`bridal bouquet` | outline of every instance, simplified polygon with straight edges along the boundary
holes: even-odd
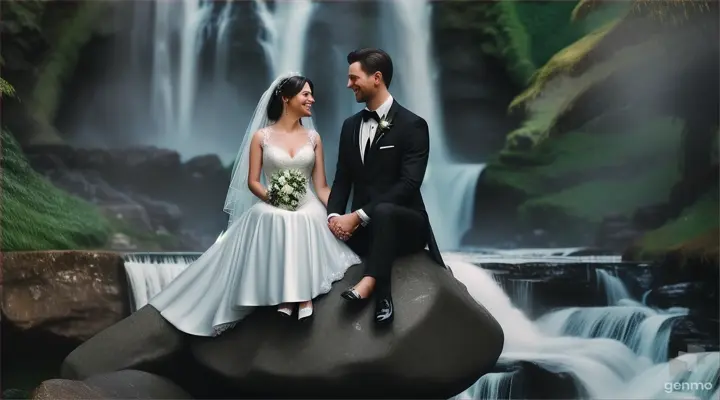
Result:
[[[307,179],[303,173],[297,169],[289,169],[279,171],[272,175],[270,184],[268,190],[269,203],[276,207],[292,211],[296,210],[301,200],[304,196],[306,192]]]

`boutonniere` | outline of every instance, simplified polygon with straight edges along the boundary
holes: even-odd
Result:
[[[392,120],[391,118],[387,118],[387,116],[385,116],[381,118],[381,119],[378,123],[378,131],[382,134],[383,134],[392,127]]]

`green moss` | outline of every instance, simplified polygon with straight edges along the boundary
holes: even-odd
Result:
[[[0,92],[3,96],[14,97],[16,96],[16,93],[14,87],[7,82],[7,81],[0,77]]]
[[[717,187],[681,213],[675,220],[670,221],[656,230],[647,233],[639,242],[641,256],[650,257],[660,252],[677,249],[686,243],[706,235],[718,229],[720,217]],[[715,247],[719,244],[715,242]]]
[[[0,204],[0,226],[2,242],[0,248],[4,251],[35,250],[54,250],[96,248],[105,243],[110,231],[109,222],[91,205],[58,189],[31,169],[16,141],[8,133],[3,131],[2,136],[2,200]]]
[[[579,60],[584,59],[587,53],[609,32],[614,28],[616,22],[613,21],[585,36],[558,52],[542,67],[533,74],[532,83],[527,89],[513,100],[508,108],[512,109],[524,105],[540,96],[543,91],[549,82],[558,76],[564,74],[571,72]]]
[[[593,181],[577,185],[555,193],[533,199],[523,204],[518,210],[520,219],[531,224],[541,219],[555,218],[564,223],[575,225],[569,228],[595,229],[594,225],[600,223],[604,217],[610,214],[618,214],[630,217],[634,211],[641,207],[657,203],[666,200],[673,186],[678,180],[680,176],[676,166],[670,165],[664,167],[651,170],[630,178],[621,178]]]
[[[554,53],[570,44],[586,33],[582,25],[570,23],[570,15],[577,1],[544,2],[530,1],[517,1],[513,3],[519,19],[531,37],[530,50],[534,65],[543,65],[551,58]]]
[[[524,87],[528,82],[536,67],[532,61],[530,49],[530,39],[516,12],[513,1],[501,0],[492,2],[464,1],[453,1],[438,3],[437,8],[437,22],[439,30],[449,30],[462,31],[463,35],[474,39],[478,44],[478,49],[482,54],[499,60],[504,64],[510,78],[519,86]]]
[[[571,237],[593,231],[605,216],[616,213],[631,215],[638,207],[659,203],[667,198],[673,185],[679,180],[679,149],[684,123],[674,118],[658,118],[643,122],[636,126],[628,124],[623,130],[613,131],[606,125],[616,117],[608,115],[584,126],[585,132],[573,132],[545,141],[528,151],[504,151],[490,161],[483,175],[485,190],[504,189],[516,193],[525,201],[517,205],[516,220],[527,227],[548,229]]]
[[[684,124],[678,119],[667,117],[661,117],[646,121],[641,127],[633,127],[615,132],[589,133],[572,133],[556,138],[552,142],[543,142],[538,148],[538,152],[552,158],[553,162],[535,169],[534,173],[553,178],[579,174],[590,171],[626,165],[649,165],[651,169],[656,160],[662,160],[673,168],[678,168],[680,158],[678,150],[681,144]],[[585,129],[592,129],[589,124]],[[605,118],[612,119],[613,115]]]
[[[62,19],[52,33],[55,40],[51,45],[50,49],[39,71],[32,95],[33,115],[41,121],[48,123],[54,119],[63,86],[75,68],[81,50],[93,35],[98,20],[107,5],[100,1],[83,1],[76,5],[69,17]]]
[[[680,120],[669,117],[657,118],[647,121],[638,127],[629,126],[625,129],[613,132],[599,126],[616,116],[601,117],[584,127],[590,132],[573,132],[540,143],[531,149],[524,151],[503,150],[498,158],[489,162],[485,173],[491,179],[506,182],[514,187],[517,183],[528,186],[528,192],[537,192],[536,187],[545,187],[545,192],[563,188],[563,181],[570,179],[578,179],[585,175],[593,176],[595,171],[631,164],[653,163],[652,160],[661,159],[673,165],[679,165],[679,148],[684,124]]]

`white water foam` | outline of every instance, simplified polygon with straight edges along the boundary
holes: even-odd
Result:
[[[464,283],[472,296],[496,318],[505,331],[506,343],[500,359],[510,361],[530,361],[551,372],[568,374],[574,378],[577,385],[587,391],[589,398],[598,399],[644,399],[687,398],[687,393],[665,390],[665,382],[693,387],[692,395],[702,399],[710,399],[713,392],[705,389],[708,382],[716,382],[720,363],[715,352],[703,365],[702,370],[690,369],[689,373],[668,375],[668,368],[674,361],[653,366],[654,358],[658,358],[659,349],[652,346],[664,347],[663,359],[667,358],[667,343],[669,332],[659,328],[663,325],[660,318],[653,318],[659,312],[648,309],[641,311],[639,307],[630,311],[627,306],[591,308],[589,314],[581,317],[586,325],[579,324],[578,332],[589,337],[572,337],[572,333],[564,332],[564,327],[570,315],[577,313],[579,309],[566,309],[547,316],[537,324],[533,323],[514,307],[506,294],[500,290],[490,273],[457,257],[449,255],[444,258],[449,264],[456,278]],[[508,393],[499,393],[502,384],[507,384],[510,375],[506,373],[499,375],[486,375],[470,388],[457,396],[456,400],[499,398],[507,398]],[[625,331],[633,326],[628,315],[634,315],[633,311],[645,316],[645,321],[651,321],[643,328],[636,327],[632,334]],[[602,336],[597,333],[626,338],[628,343]],[[704,385],[702,390],[690,384],[698,382]],[[648,357],[652,352],[648,348],[656,352],[654,357]],[[596,330],[586,327],[595,326]]]
[[[125,258],[125,268],[132,296],[131,300],[133,312],[148,304],[149,300],[156,295],[170,283],[174,279],[188,267],[190,261],[187,257],[177,256],[158,257],[138,256],[134,256],[130,255]]]

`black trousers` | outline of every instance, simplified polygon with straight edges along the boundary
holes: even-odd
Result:
[[[382,203],[377,205],[368,225],[358,227],[347,243],[352,250],[365,259],[365,276],[370,276],[376,278],[376,290],[390,292],[391,267],[397,258],[420,251],[426,246],[428,239],[429,225],[426,215],[419,211],[390,203]]]

